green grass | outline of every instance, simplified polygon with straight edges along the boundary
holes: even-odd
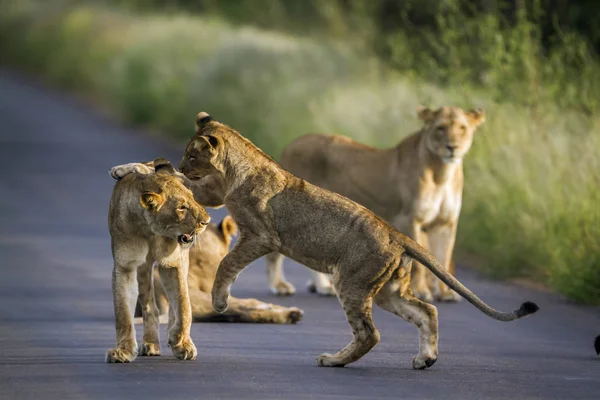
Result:
[[[222,20],[179,14],[140,14],[57,1],[12,1],[0,0],[0,41],[2,61],[45,76],[53,84],[82,93],[115,112],[126,123],[150,127],[183,141],[192,134],[193,116],[202,109],[239,130],[276,158],[283,146],[297,136],[310,132],[340,133],[377,146],[391,146],[419,127],[415,109],[420,102],[433,106],[448,105],[484,107],[488,121],[478,132],[466,163],[465,195],[459,228],[458,250],[478,254],[483,261],[482,269],[497,278],[526,277],[549,286],[580,303],[600,304],[600,118],[575,107],[563,111],[549,96],[541,95],[532,105],[510,95],[520,87],[514,81],[501,97],[498,91],[471,84],[449,84],[443,87],[425,83],[419,75],[388,72],[375,58],[356,51],[350,45],[225,24]],[[551,93],[554,87],[540,85],[538,94]]]

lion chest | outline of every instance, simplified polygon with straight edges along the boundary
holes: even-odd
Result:
[[[422,191],[414,205],[414,217],[419,223],[425,226],[436,224],[443,224],[457,220],[460,210],[462,198],[461,193],[455,193],[450,186],[445,185],[441,187],[435,187]]]

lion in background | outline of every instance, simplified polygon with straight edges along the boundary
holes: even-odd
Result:
[[[231,298],[230,306],[226,313],[221,314],[216,312],[213,308],[210,295],[218,266],[228,252],[233,236],[237,234],[237,226],[230,216],[226,216],[219,224],[210,223],[202,234],[197,237],[193,246],[189,251],[189,269],[187,280],[193,322],[234,322],[288,324],[294,324],[302,319],[304,311],[295,307],[285,307],[259,301],[251,298],[247,299]],[[154,294],[160,315],[159,319],[160,323],[166,323],[168,319],[168,297],[162,285],[158,269],[154,268]],[[154,174],[154,162],[148,162],[143,164],[133,163],[116,166],[111,169],[111,176],[116,179],[121,179],[130,173],[147,174]],[[138,301],[135,313],[136,323],[142,323],[142,313],[141,302]],[[182,174],[176,173],[184,178]]]
[[[471,146],[475,130],[486,120],[483,110],[465,110],[455,107],[441,107],[436,111],[419,105],[417,112],[423,126],[419,131],[404,139],[395,147],[387,149],[374,148],[345,137],[314,134],[302,136],[286,146],[281,155],[280,164],[293,174],[311,183],[342,195],[368,208],[396,228],[430,250],[447,271],[453,272],[452,257],[461,205],[464,179],[462,161]],[[445,284],[415,262],[412,273],[412,289],[417,297],[425,301],[457,301],[461,298]],[[277,294],[286,295],[294,293],[294,287],[286,281],[283,272],[281,254],[273,253],[266,256],[270,290]],[[328,295],[335,294],[328,275],[315,272],[309,290]]]

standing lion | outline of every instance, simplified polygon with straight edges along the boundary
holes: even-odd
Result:
[[[315,185],[343,195],[363,205],[390,223],[397,229],[428,248],[446,269],[452,273],[452,257],[461,205],[464,179],[462,161],[471,146],[475,131],[485,120],[484,112],[480,110],[465,111],[455,107],[444,107],[434,110],[420,106],[417,111],[423,127],[391,149],[378,149],[364,145],[346,137],[315,134],[302,136],[287,146],[282,153],[280,163],[285,169]],[[458,301],[461,297],[416,262],[413,268],[412,287],[415,294],[421,300]],[[294,287],[285,280],[282,268],[282,256],[277,253],[267,255],[267,268],[270,288],[275,294],[285,295],[294,294]],[[333,295],[334,291],[328,276],[315,272],[308,288],[324,295]]]
[[[206,227],[203,234],[196,237],[193,245],[189,250],[189,269],[187,280],[193,322],[229,322],[294,324],[302,319],[304,311],[295,307],[285,307],[260,301],[252,298],[231,298],[229,308],[225,314],[218,313],[213,309],[211,299],[211,292],[218,265],[228,252],[233,237],[237,232],[237,225],[230,216],[226,216],[219,224],[210,223]],[[110,172],[111,176],[116,180],[120,180],[131,174],[144,175],[154,175],[154,162],[124,164],[113,167]],[[166,323],[168,319],[169,301],[161,280],[158,268],[154,268],[153,287],[155,300],[160,314],[159,319],[160,323]],[[135,312],[136,322],[141,322],[143,312],[141,304],[143,300],[140,294]],[[190,182],[181,174],[175,171],[175,175],[189,186]]]

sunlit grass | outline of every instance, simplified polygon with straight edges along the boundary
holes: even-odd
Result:
[[[490,93],[461,86],[442,89],[415,79],[389,74],[375,60],[356,55],[349,47],[249,28],[233,27],[217,20],[184,15],[136,15],[85,6],[62,8],[51,2],[29,1],[12,2],[0,1],[3,11],[0,15],[0,43],[5,61],[42,74],[58,85],[86,93],[116,113],[126,122],[151,127],[183,140],[192,133],[193,115],[202,109],[236,128],[274,156],[293,138],[309,132],[340,133],[377,146],[391,146],[419,127],[415,112],[417,104],[484,107],[488,121],[477,133],[472,150],[465,161],[466,171],[465,197],[459,228],[458,249],[476,253],[484,260],[482,268],[498,278],[524,276],[550,286],[579,302],[600,303],[600,120],[597,116],[563,111],[548,102],[531,107],[492,100]]]

